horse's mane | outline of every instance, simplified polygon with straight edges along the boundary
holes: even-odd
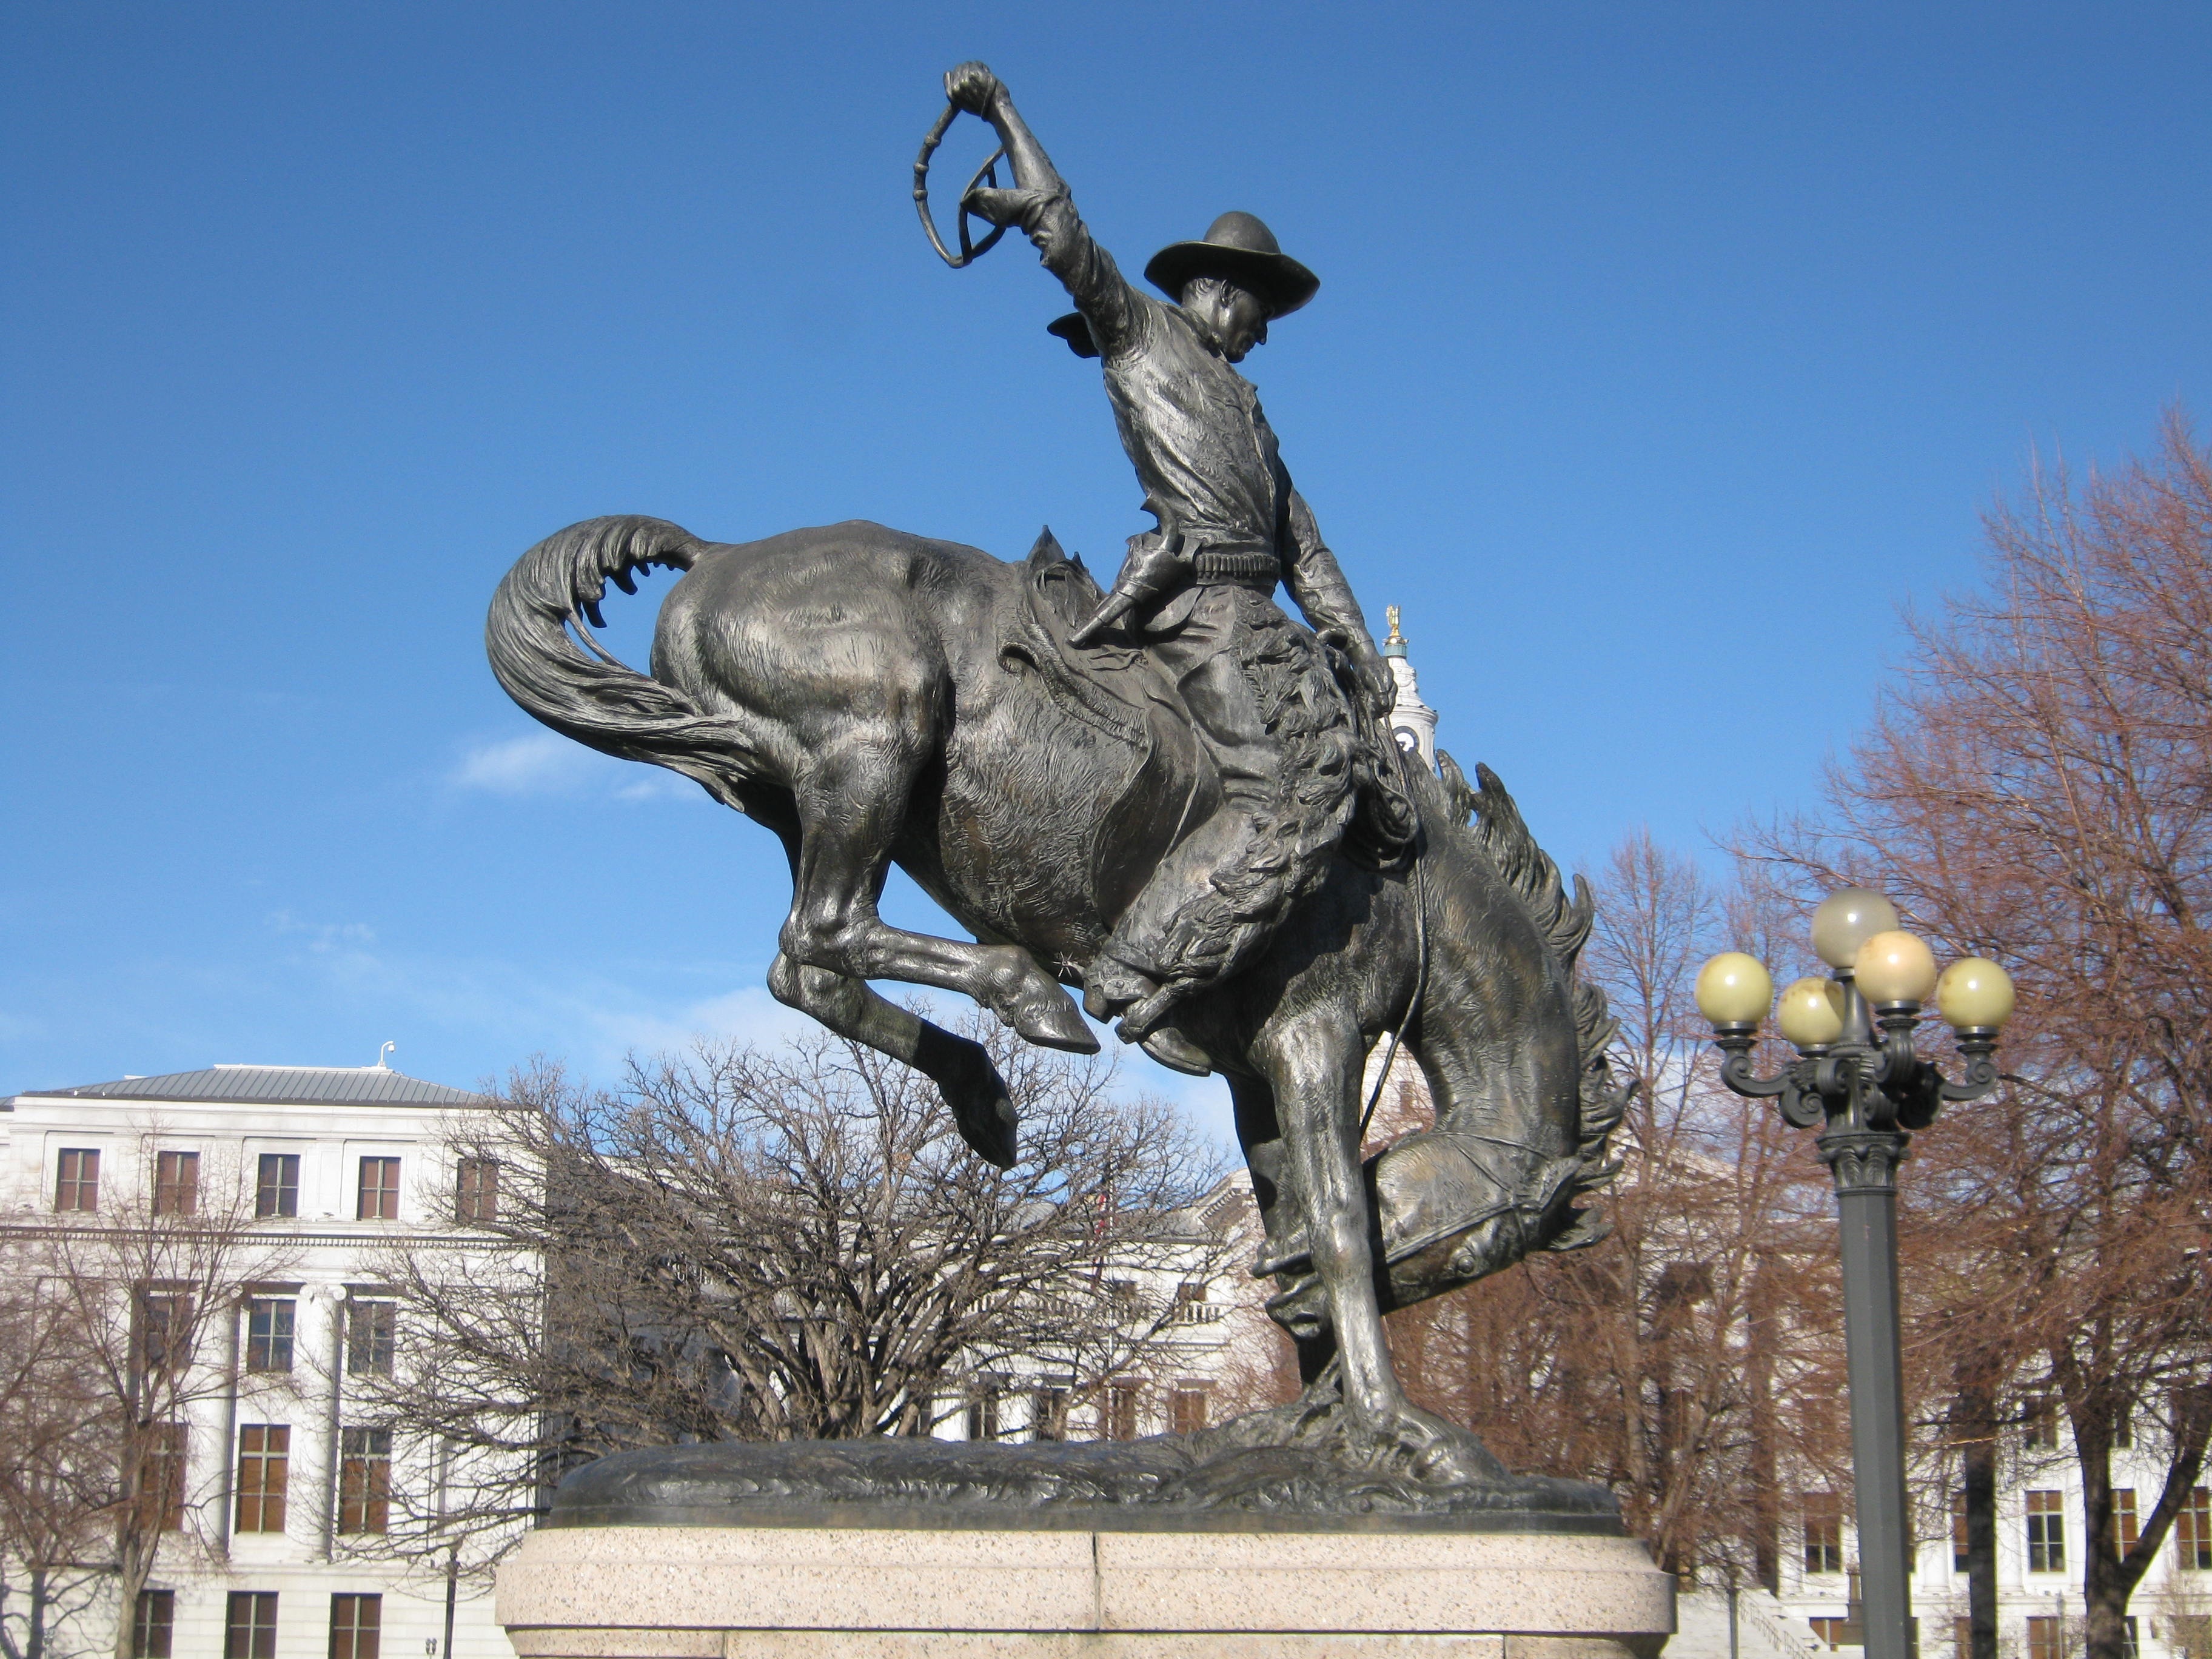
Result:
[[[1572,981],[1573,1008],[1580,1059],[1578,1157],[1581,1167],[1573,1177],[1571,1195],[1591,1192],[1612,1182],[1622,1165],[1607,1158],[1607,1139],[1621,1120],[1636,1085],[1614,1083],[1608,1050],[1619,1030],[1602,990],[1576,970],[1595,918],[1595,898],[1585,878],[1576,875],[1571,896],[1555,861],[1539,846],[1513,799],[1494,772],[1478,763],[1474,787],[1449,753],[1437,751],[1443,790],[1457,821],[1463,823],[1528,909],[1548,945]],[[1572,1224],[1545,1247],[1553,1250],[1572,1249],[1597,1243],[1611,1227],[1593,1212],[1576,1209]]]

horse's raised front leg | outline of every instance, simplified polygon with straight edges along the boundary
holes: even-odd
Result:
[[[1065,990],[1021,948],[957,941],[896,929],[880,920],[878,906],[895,842],[903,829],[914,781],[927,750],[926,734],[886,716],[854,726],[812,759],[793,790],[799,820],[793,906],[781,934],[781,949],[793,962],[854,979],[890,979],[938,987],[972,997],[1033,1043],[1080,1053],[1097,1053],[1098,1042]]]
[[[1469,1433],[1411,1405],[1395,1374],[1385,1336],[1370,1244],[1371,1224],[1358,1157],[1359,1083],[1364,1046],[1357,1023],[1348,1012],[1330,1010],[1305,1014],[1265,1035],[1253,1054],[1272,1088],[1283,1140],[1283,1185],[1300,1209],[1306,1247],[1326,1298],[1331,1329],[1298,1334],[1303,1371],[1326,1355],[1332,1334],[1341,1396],[1354,1437],[1386,1457],[1402,1455],[1415,1475],[1443,1483],[1504,1480],[1506,1471]]]
[[[946,1030],[878,995],[862,981],[799,963],[780,952],[769,972],[769,988],[779,1000],[809,1015],[835,1032],[900,1060],[932,1079],[953,1114],[963,1139],[981,1157],[1001,1168],[1011,1168],[1016,1158],[1017,1111],[988,1053],[979,1043]]]

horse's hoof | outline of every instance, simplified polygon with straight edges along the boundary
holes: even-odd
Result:
[[[1048,990],[1024,999],[1012,1009],[1013,1028],[1026,1040],[1036,1045],[1078,1054],[1098,1054],[1101,1046],[1094,1032],[1083,1018],[1073,1000],[1056,985]]]
[[[1018,1112],[994,1070],[987,1085],[948,1088],[940,1081],[939,1092],[952,1113],[963,1140],[984,1160],[1001,1170],[1012,1168],[1017,1160]]]
[[[1394,1439],[1413,1478],[1426,1484],[1450,1486],[1465,1484],[1495,1485],[1510,1480],[1509,1470],[1468,1431],[1419,1408],[1407,1407],[1396,1414],[1397,1421],[1383,1431],[1385,1439]]]
[[[1436,1443],[1414,1455],[1411,1469],[1415,1479],[1427,1484],[1451,1486],[1464,1485],[1499,1485],[1512,1479],[1503,1463],[1469,1435],[1462,1443]]]

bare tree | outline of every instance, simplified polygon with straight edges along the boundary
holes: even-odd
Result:
[[[229,1448],[195,1458],[194,1438],[208,1432],[210,1417],[243,1388],[234,1344],[240,1296],[249,1284],[282,1275],[291,1257],[255,1223],[252,1191],[236,1165],[191,1164],[189,1177],[155,1187],[156,1132],[141,1135],[144,1191],[102,1193],[98,1208],[9,1227],[0,1267],[15,1304],[0,1350],[7,1392],[0,1405],[0,1537],[27,1576],[30,1602],[5,1637],[11,1659],[46,1659],[66,1616],[86,1612],[89,1591],[112,1605],[114,1659],[129,1659],[137,1599],[162,1552],[182,1569],[222,1547]]]
[[[0,1653],[6,1659],[44,1659],[52,1651],[51,1635],[89,1612],[104,1583],[101,1507],[105,1481],[88,1488],[78,1454],[85,1422],[98,1408],[81,1355],[54,1297],[44,1294],[11,1240],[0,1261]]]
[[[2036,469],[2019,501],[1990,512],[1985,586],[1914,622],[1911,655],[1871,729],[1829,779],[1827,811],[1757,836],[1759,853],[1815,884],[1853,872],[1899,898],[1914,923],[1952,948],[2002,960],[2020,981],[2021,1013],[2007,1039],[2009,1087],[1947,1118],[1917,1148],[1904,1231],[1920,1271],[1924,1344],[1949,1346],[1963,1449],[1995,1443],[2003,1389],[2048,1391],[2063,1404],[2083,1478],[2088,1534],[2083,1577],[2089,1659],[2121,1659],[2126,1606],[2203,1466],[2212,1416],[2212,1279],[2207,1279],[2206,1224],[2212,1216],[2212,942],[2203,925],[2212,892],[2212,459],[2177,410],[2166,417],[2156,457],[2076,483],[2063,469]],[[2114,1548],[2111,1450],[2127,1424],[2164,1454],[2164,1480],[2130,1549]],[[1975,1659],[1994,1659],[1994,1597],[1977,1592]]]
[[[615,1450],[691,1440],[924,1435],[994,1379],[1036,1373],[1076,1401],[1114,1379],[1141,1376],[1173,1314],[1176,1285],[1218,1273],[1231,1248],[1227,1237],[1193,1224],[1190,1209],[1218,1180],[1220,1156],[1165,1104],[1116,1098],[1110,1066],[999,1042],[996,1057],[1023,1120],[1020,1161],[1003,1172],[972,1155],[928,1080],[868,1049],[823,1036],[781,1050],[702,1044],[684,1057],[633,1063],[619,1088],[589,1091],[543,1063],[514,1073],[494,1123],[459,1131],[455,1157],[502,1171],[497,1213],[478,1220],[493,1255],[457,1273],[453,1255],[394,1246],[383,1267],[400,1300],[398,1349],[408,1360],[368,1387],[396,1429],[441,1445],[447,1477],[391,1547],[493,1553],[564,1468]]]

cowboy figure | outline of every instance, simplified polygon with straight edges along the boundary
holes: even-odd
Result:
[[[1255,216],[1232,211],[1216,220],[1203,240],[1174,243],[1147,264],[1145,277],[1178,303],[1166,303],[1132,287],[1078,216],[1066,187],[987,66],[969,62],[945,76],[948,99],[995,127],[1014,172],[1015,189],[973,189],[962,206],[994,225],[1018,224],[1078,307],[1050,327],[1081,356],[1098,357],[1120,435],[1158,527],[1133,538],[1111,596],[1073,636],[1082,645],[1118,623],[1133,629],[1176,684],[1221,780],[1222,806],[1170,854],[1119,921],[1085,975],[1085,1007],[1097,1018],[1121,1013],[1121,1036],[1179,1069],[1204,1073],[1207,1057],[1167,1021],[1185,995],[1227,975],[1252,954],[1328,865],[1353,812],[1364,731],[1389,710],[1395,687],[1338,564],[1290,479],[1254,388],[1233,367],[1267,337],[1268,323],[1305,305],[1320,285]],[[1288,621],[1273,596],[1284,583],[1316,633],[1348,653],[1368,708],[1348,711],[1314,638]]]

